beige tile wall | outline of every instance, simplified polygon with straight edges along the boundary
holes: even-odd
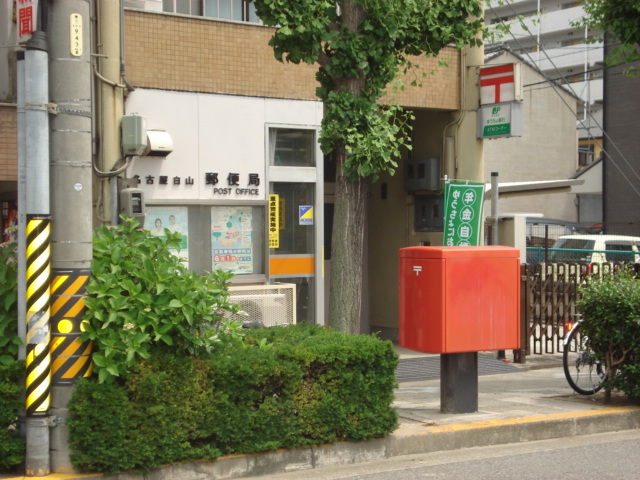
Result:
[[[160,89],[295,99],[315,99],[317,66],[285,64],[276,61],[268,42],[274,29],[248,24],[242,24],[202,18],[177,16],[139,11],[125,11],[125,55],[127,79],[135,86]],[[439,58],[447,61],[449,67],[439,67],[436,59],[412,59],[422,67],[406,80],[407,85],[414,77],[424,84],[422,88],[409,87],[403,92],[390,92],[388,98],[410,107],[457,110],[460,104],[459,75],[459,52],[452,48],[446,48]]]
[[[9,107],[0,107],[0,181],[17,181],[17,113],[15,108]]]
[[[126,11],[125,28],[125,50],[127,79],[135,86],[160,89],[295,99],[315,99],[316,82],[315,78],[316,66],[287,64],[276,61],[268,42],[273,30],[265,27],[199,18],[174,16],[138,11]],[[421,88],[409,87],[403,92],[396,92],[390,89],[385,101],[397,101],[407,107],[458,110],[460,103],[459,75],[460,61],[459,52],[449,47],[438,57],[447,61],[449,67],[438,67],[435,59],[412,59],[421,67],[404,80],[408,86],[413,78],[424,84]],[[15,108],[0,106],[0,180],[16,181],[17,177],[17,129]]]

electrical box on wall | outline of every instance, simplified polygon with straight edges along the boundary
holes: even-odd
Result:
[[[137,220],[140,222],[140,227],[144,227],[145,215],[146,217],[145,206],[144,193],[141,189],[135,188],[124,188],[119,192],[120,209],[120,213]]]
[[[414,198],[414,229],[416,232],[435,231],[443,231],[444,225],[444,195],[416,195]]]
[[[122,151],[125,156],[141,155],[147,147],[147,140],[146,119],[142,116],[134,113],[129,115],[123,115],[121,123],[122,145]]]
[[[405,177],[404,175],[405,190],[410,192],[417,191],[429,191],[436,192],[440,190],[440,158],[432,157],[433,158],[412,159],[408,159],[405,164]]]

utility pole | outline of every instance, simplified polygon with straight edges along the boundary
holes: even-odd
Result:
[[[48,70],[47,35],[42,31],[35,31],[26,46],[24,65],[24,130],[29,133],[29,139],[23,142],[27,176],[25,184],[26,240],[26,340],[26,393],[25,397],[26,423],[26,452],[25,469],[27,476],[42,476],[50,474],[49,446],[51,362],[50,349],[50,234],[51,228],[49,196],[49,175]]]
[[[49,72],[50,88],[50,100],[55,110],[50,119],[50,166],[52,227],[51,232],[51,330],[52,380],[51,413],[55,426],[51,429],[50,444],[51,470],[56,473],[72,472],[66,423],[68,416],[67,404],[77,379],[91,374],[90,344],[78,342],[82,319],[85,309],[83,299],[91,268],[93,227],[92,216],[92,118],[91,43],[91,2],[84,0],[57,0],[50,3],[48,12],[50,48]]]

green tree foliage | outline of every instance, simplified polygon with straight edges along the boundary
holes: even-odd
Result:
[[[19,381],[24,374],[24,362],[18,360],[18,349],[21,342],[17,333],[18,319],[17,294],[17,268],[16,243],[0,244],[0,471],[7,471],[24,461],[25,444],[18,427],[18,413],[23,405],[22,396],[22,387]]]
[[[592,349],[599,358],[606,359],[608,373],[607,396],[612,388],[617,388],[636,400],[640,400],[640,282],[630,270],[624,269],[613,274],[590,278],[588,282],[580,288],[580,299],[575,303],[584,316],[581,331],[589,337]]]
[[[636,0],[585,0],[583,7],[586,14],[581,23],[582,26],[586,26],[591,29],[606,33],[612,46],[613,50],[606,60],[609,65],[626,64],[640,60],[640,1]],[[637,68],[627,70],[627,73],[637,74]]]
[[[126,221],[115,228],[101,227],[94,234],[92,270],[85,300],[87,312],[84,318],[81,341],[93,341],[94,349],[92,356],[100,381],[111,380],[127,371],[140,357],[147,358],[156,350],[182,351],[194,355],[209,351],[222,338],[232,338],[239,335],[240,323],[224,320],[223,313],[227,311],[237,313],[238,307],[230,303],[227,288],[231,275],[223,271],[217,271],[202,275],[190,271],[174,253],[180,247],[180,234],[166,231],[166,237],[152,237],[139,229],[137,220],[122,218]]]
[[[18,349],[21,342],[18,336],[17,329],[18,306],[17,299],[17,269],[16,246],[15,242],[8,244],[0,244],[0,364],[7,365],[17,361]]]
[[[381,106],[379,101],[401,70],[411,67],[410,55],[435,55],[446,46],[481,45],[482,41],[478,34],[482,29],[482,3],[478,0],[337,0],[252,0],[259,16],[265,24],[277,28],[270,42],[277,60],[295,63],[317,64],[318,96],[325,104],[320,143],[324,153],[333,155],[336,162],[336,189],[333,238],[330,324],[340,331],[358,333],[361,301],[365,210],[369,179],[375,181],[382,172],[393,173],[402,148],[410,149],[411,114],[396,105]]]
[[[18,415],[23,405],[23,388],[20,381],[24,376],[24,362],[16,361],[10,364],[0,364],[0,472],[8,471],[24,461],[25,447],[25,441],[20,432],[18,421]]]

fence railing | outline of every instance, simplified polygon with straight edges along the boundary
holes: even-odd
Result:
[[[579,285],[585,281],[588,276],[596,276],[614,271],[624,265],[629,265],[628,261],[598,264],[588,263],[542,263],[521,265],[521,319],[522,343],[520,351],[515,351],[515,362],[525,363],[525,355],[562,353],[565,334],[565,324],[575,320],[574,315],[580,313],[576,305],[579,295]],[[640,265],[634,264],[635,271],[640,273]]]
[[[638,251],[628,250],[588,250],[580,249],[548,248],[540,245],[539,247],[527,247],[527,263],[534,264],[551,261],[558,262],[589,262],[592,257],[596,254],[602,254],[608,261],[615,262],[634,262],[638,255]]]

